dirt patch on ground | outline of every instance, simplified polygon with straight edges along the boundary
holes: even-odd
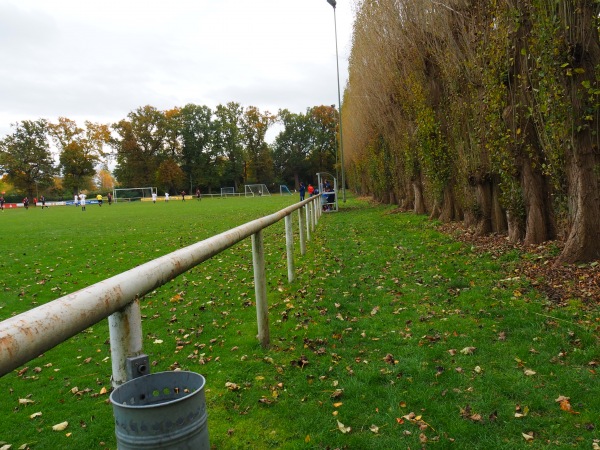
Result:
[[[563,243],[555,241],[545,243],[540,245],[527,247],[511,243],[504,235],[477,236],[473,231],[455,223],[441,225],[439,228],[441,232],[451,235],[456,239],[476,247],[478,251],[487,252],[498,257],[512,250],[519,250],[522,254],[521,262],[518,264],[517,273],[526,276],[536,289],[558,305],[564,304],[571,300],[576,300],[596,305],[600,304],[600,260],[591,263],[570,265],[556,264],[557,256],[562,248]]]

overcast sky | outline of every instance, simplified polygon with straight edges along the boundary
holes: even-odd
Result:
[[[280,108],[302,113],[310,106],[338,104],[333,8],[324,0],[0,0],[0,138],[12,132],[11,124],[21,120],[43,118],[53,121],[62,116],[76,121],[82,127],[85,120],[102,123],[114,123],[141,106],[150,105],[162,110],[191,103],[212,107],[232,101],[276,113]],[[337,0],[337,24],[342,90],[347,81],[347,61],[351,46],[353,0]]]

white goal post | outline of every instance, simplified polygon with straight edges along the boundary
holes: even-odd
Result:
[[[289,188],[285,185],[280,185],[280,195],[293,195]]]
[[[254,197],[255,196],[269,196],[271,195],[267,188],[265,184],[251,184],[249,185],[245,185],[245,195],[246,197],[250,196]]]
[[[140,187],[138,188],[113,188],[113,199],[115,203],[119,201],[123,202],[134,201],[140,200],[146,198],[151,198],[153,194],[157,194],[157,187]]]
[[[221,190],[221,197],[234,196],[235,194],[235,187],[222,187]]]

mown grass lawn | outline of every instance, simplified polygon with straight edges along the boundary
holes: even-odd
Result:
[[[303,257],[296,251],[297,280],[287,283],[283,224],[270,227],[265,234],[272,347],[265,351],[257,343],[250,241],[245,241],[143,298],[145,349],[153,364],[152,371],[182,369],[202,373],[207,379],[208,427],[214,449],[274,448],[298,449],[487,448],[593,448],[599,438],[600,390],[598,379],[600,317],[597,310],[578,306],[555,308],[512,271],[523,257],[516,250],[497,258],[438,233],[427,217],[419,217],[351,198],[339,213],[323,215]],[[270,198],[212,200],[89,207],[85,213],[74,207],[9,211],[0,216],[2,235],[0,319],[28,309],[219,232],[289,205],[295,198],[274,196]],[[112,409],[102,388],[110,389],[110,358],[107,323],[98,324],[0,380],[0,440],[17,448],[116,448]],[[65,431],[52,431],[52,425],[65,421],[70,423]]]

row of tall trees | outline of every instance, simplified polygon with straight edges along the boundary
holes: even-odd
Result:
[[[223,187],[235,187],[236,191],[243,190],[243,185],[257,183],[275,186],[280,183],[298,188],[300,181],[311,182],[317,172],[336,170],[336,132],[339,114],[333,105],[308,108],[304,114],[281,110],[276,116],[252,106],[245,108],[234,101],[212,109],[206,106],[192,104],[164,111],[151,106],[144,106],[130,112],[125,119],[111,125],[86,122],[84,129],[68,118],[59,118],[57,124],[41,119],[13,124],[14,132],[0,141],[0,174],[18,190],[32,196],[38,191],[56,187],[58,177],[64,194],[89,189],[93,179],[97,189],[103,189],[111,157],[116,164],[112,173],[119,185],[127,187],[158,186],[162,191],[174,193],[187,188],[201,188],[204,192]],[[276,123],[282,128],[272,144],[266,142],[267,132]],[[59,153],[53,156],[52,149]]]
[[[245,108],[234,101],[212,109],[206,106],[192,104],[166,111],[160,111],[148,105],[131,112],[128,117],[112,126],[116,134],[110,142],[115,151],[117,165],[114,173],[119,183],[130,186],[141,186],[157,183],[167,191],[173,191],[185,186],[198,186],[209,191],[223,187],[234,187],[236,191],[243,190],[243,185],[257,183],[269,185],[284,184],[297,188],[301,180],[311,181],[317,172],[334,170],[336,162],[336,135],[338,112],[333,106],[309,107],[305,113],[294,113],[281,109],[276,116],[252,106]],[[266,137],[269,128],[278,123],[282,128],[272,144],[267,144]]]
[[[507,233],[511,240],[534,244],[561,237],[566,241],[560,260],[566,262],[600,259],[600,145],[599,128],[600,96],[599,0],[358,0],[349,70],[349,83],[345,92],[343,112],[348,179],[353,189],[445,221],[463,220],[482,234],[493,232]]]

